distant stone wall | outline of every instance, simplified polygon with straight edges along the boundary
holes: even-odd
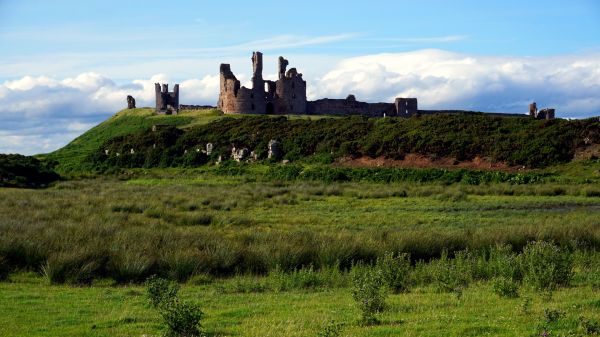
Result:
[[[395,103],[370,103],[357,101],[354,95],[350,95],[345,99],[323,99],[307,102],[307,114],[316,115],[360,115],[372,117],[396,116],[405,117],[409,116],[406,111],[406,101],[411,100],[414,105],[414,111],[411,109],[411,114],[417,114],[417,99],[412,99],[398,98]],[[403,103],[402,108],[398,110],[400,100]]]
[[[179,106],[179,110],[203,110],[216,109],[217,107],[209,105],[186,105],[180,104]]]

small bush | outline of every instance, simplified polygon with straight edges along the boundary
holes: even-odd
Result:
[[[353,298],[356,302],[358,307],[361,311],[361,323],[367,325],[377,324],[380,321],[376,318],[376,314],[382,312],[385,308],[385,303],[386,295],[384,287],[384,278],[380,269],[376,268],[364,267],[359,265],[352,268],[352,294]]]
[[[545,308],[543,314],[545,322],[548,324],[556,322],[562,317],[566,314],[560,310],[556,309],[551,309]]]
[[[451,292],[466,287],[470,282],[472,278],[472,272],[471,268],[470,257],[467,252],[457,252],[454,259],[449,259],[447,252],[444,251],[439,260],[432,261],[428,267],[437,290],[441,292]]]
[[[500,277],[516,281],[520,281],[522,278],[522,274],[521,267],[518,255],[512,252],[511,246],[507,245],[498,245],[490,249],[489,258],[485,264],[488,270],[487,273],[489,278],[496,277]]]
[[[494,293],[501,297],[515,298],[519,296],[518,291],[519,286],[514,280],[507,278],[503,277],[499,277],[494,279],[492,283],[492,288]]]
[[[377,258],[376,267],[380,269],[385,283],[394,293],[406,292],[409,288],[409,279],[411,267],[410,262],[410,258],[408,254],[400,254],[396,255],[390,252],[386,252],[383,257]]]
[[[560,286],[565,286],[569,284],[573,276],[572,265],[572,260],[568,252],[561,250],[559,247],[552,243],[541,241],[529,243],[524,249],[521,256],[522,266],[526,281],[532,285],[536,290],[552,290]]]
[[[344,324],[332,320],[326,324],[322,330],[317,333],[317,337],[336,337],[340,336],[342,329],[343,331]]]
[[[174,301],[177,297],[177,294],[179,290],[179,286],[175,283],[159,277],[158,278],[155,274],[146,280],[145,285],[147,289],[147,296],[150,303],[155,308],[160,306],[165,303],[169,303]]]
[[[166,336],[169,337],[195,337],[201,335],[201,328],[200,321],[204,315],[199,305],[182,301],[179,298],[175,297],[174,298],[162,303],[159,308],[159,312],[163,319],[163,320],[167,327]]]
[[[584,316],[580,316],[579,319],[579,328],[583,334],[590,335],[600,335],[600,324],[597,320],[588,319]]]

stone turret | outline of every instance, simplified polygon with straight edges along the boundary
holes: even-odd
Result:
[[[156,114],[177,114],[179,111],[179,84],[175,84],[174,87],[173,92],[168,92],[168,84],[165,84],[155,83],[156,107]]]

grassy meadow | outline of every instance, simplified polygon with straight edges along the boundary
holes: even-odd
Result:
[[[7,280],[0,282],[0,336],[160,336],[164,330],[160,316],[148,303],[142,282],[153,274],[181,283],[181,298],[199,304],[205,315],[201,324],[207,336],[539,336],[545,331],[554,336],[592,336],[600,319],[600,254],[600,187],[587,179],[560,179],[529,184],[499,183],[396,182],[378,183],[361,181],[331,182],[298,179],[278,180],[266,178],[271,167],[255,165],[240,173],[219,169],[163,169],[123,171],[120,175],[91,177],[62,181],[44,190],[0,188],[0,264]],[[360,324],[360,312],[352,296],[354,270],[389,264],[382,260],[388,252],[410,254],[402,273],[402,291],[387,287],[386,307],[374,325]],[[540,288],[536,286],[554,266],[552,258],[539,261],[548,268],[532,269],[522,250],[532,241],[551,241],[571,263],[567,282]],[[506,291],[499,280],[506,277],[511,281]],[[510,284],[518,288],[512,294]]]
[[[156,116],[150,108],[123,110],[55,152],[33,158],[8,156],[0,157],[3,186],[51,186],[41,189],[0,188],[0,336],[200,336],[196,324],[200,318],[202,336],[591,336],[600,334],[600,162],[597,158],[599,131],[597,119],[540,121],[467,114],[378,119],[301,116],[225,116],[218,110],[184,111],[175,116]],[[346,167],[341,159],[366,157],[399,160],[412,153],[457,162],[481,158],[506,165],[504,171],[430,168]],[[241,165],[227,160],[215,166],[219,156],[227,158],[233,146],[255,150],[256,160]],[[267,144],[272,139],[280,140],[286,165],[267,158]],[[45,171],[60,173],[41,185],[29,180]],[[208,142],[215,144],[212,155],[201,151]]]

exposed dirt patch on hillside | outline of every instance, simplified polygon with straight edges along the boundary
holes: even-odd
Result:
[[[351,167],[386,167],[409,168],[434,168],[459,169],[492,170],[510,172],[522,172],[528,170],[523,166],[510,166],[505,163],[498,162],[494,162],[489,158],[485,158],[477,157],[472,160],[466,161],[459,161],[453,158],[444,157],[440,158],[434,158],[419,154],[407,154],[402,160],[398,160],[381,157],[375,158],[371,158],[367,156],[356,158],[345,157],[338,160],[336,164],[340,166]]]
[[[597,158],[600,158],[600,144],[593,144],[583,147],[577,148],[577,149],[574,156],[574,160],[585,160]]]

